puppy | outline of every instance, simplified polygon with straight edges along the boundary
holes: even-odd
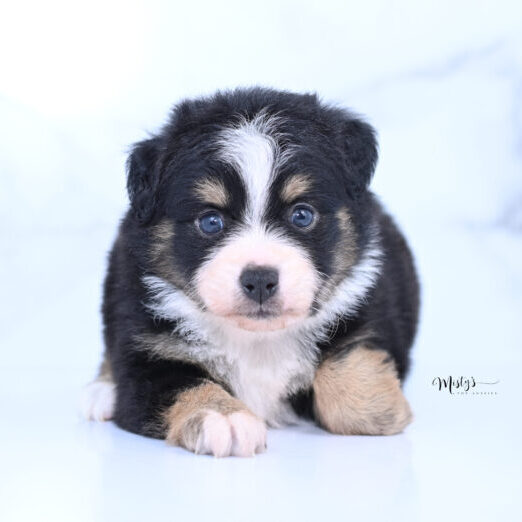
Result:
[[[410,408],[400,388],[409,366],[409,351],[415,335],[419,302],[417,277],[406,241],[368,187],[378,159],[374,129],[351,112],[322,103],[316,96],[253,88],[218,93],[211,97],[185,101],[175,107],[162,131],[134,146],[128,162],[129,207],[110,255],[104,290],[103,314],[106,351],[98,378],[86,389],[85,415],[96,420],[113,419],[120,427],[204,454],[250,456],[266,448],[266,427],[293,423],[302,418],[312,419],[329,432],[340,434],[388,435],[401,432],[411,420]]]

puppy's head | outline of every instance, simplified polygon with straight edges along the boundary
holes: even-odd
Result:
[[[201,311],[212,314],[239,328],[254,331],[279,330],[299,323],[320,309],[357,260],[365,238],[367,187],[375,166],[377,155],[373,129],[346,111],[322,105],[315,96],[254,89],[219,94],[211,98],[185,102],[175,108],[170,121],[160,134],[135,146],[128,163],[128,183],[132,220],[145,236],[148,253],[147,273],[168,283]]]

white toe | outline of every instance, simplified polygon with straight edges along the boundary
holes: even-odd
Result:
[[[95,380],[85,387],[82,394],[81,408],[83,416],[88,420],[101,421],[105,421],[111,419],[113,414],[116,396],[115,384],[111,381],[101,380]]]
[[[250,413],[240,411],[230,415],[229,418],[232,428],[233,441],[232,454],[241,457],[250,457],[265,450],[266,446],[266,426],[264,422]]]
[[[265,450],[266,446],[266,427],[264,422],[249,412],[239,411],[228,416],[215,411],[208,411],[205,416],[194,451],[199,454],[209,454],[218,457],[232,456],[250,457]]]
[[[232,444],[232,439],[231,428],[227,417],[217,412],[209,411],[205,417],[202,427],[202,431],[196,445],[196,453],[209,454],[219,457],[224,457],[230,455]]]

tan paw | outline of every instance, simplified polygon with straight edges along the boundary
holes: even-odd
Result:
[[[389,435],[400,433],[412,421],[412,414],[408,403],[402,392],[399,380],[393,363],[384,351],[358,347],[341,359],[325,360],[318,370],[314,381],[315,413],[321,425],[331,432],[341,434],[380,435]]]
[[[167,442],[184,447],[198,454],[209,454],[218,457],[233,456],[250,457],[265,450],[267,432],[265,422],[253,414],[238,400],[234,398],[216,384],[207,383],[185,392],[179,396],[176,402],[168,411],[166,415],[167,431]]]

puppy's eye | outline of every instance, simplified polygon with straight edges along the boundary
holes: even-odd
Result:
[[[218,233],[224,229],[224,220],[220,213],[215,211],[211,211],[206,213],[198,219],[198,224],[201,231],[206,234],[211,235]]]
[[[293,225],[300,228],[304,228],[309,227],[313,223],[314,219],[314,212],[312,208],[308,206],[304,205],[297,205],[293,210],[290,217],[290,220]]]

